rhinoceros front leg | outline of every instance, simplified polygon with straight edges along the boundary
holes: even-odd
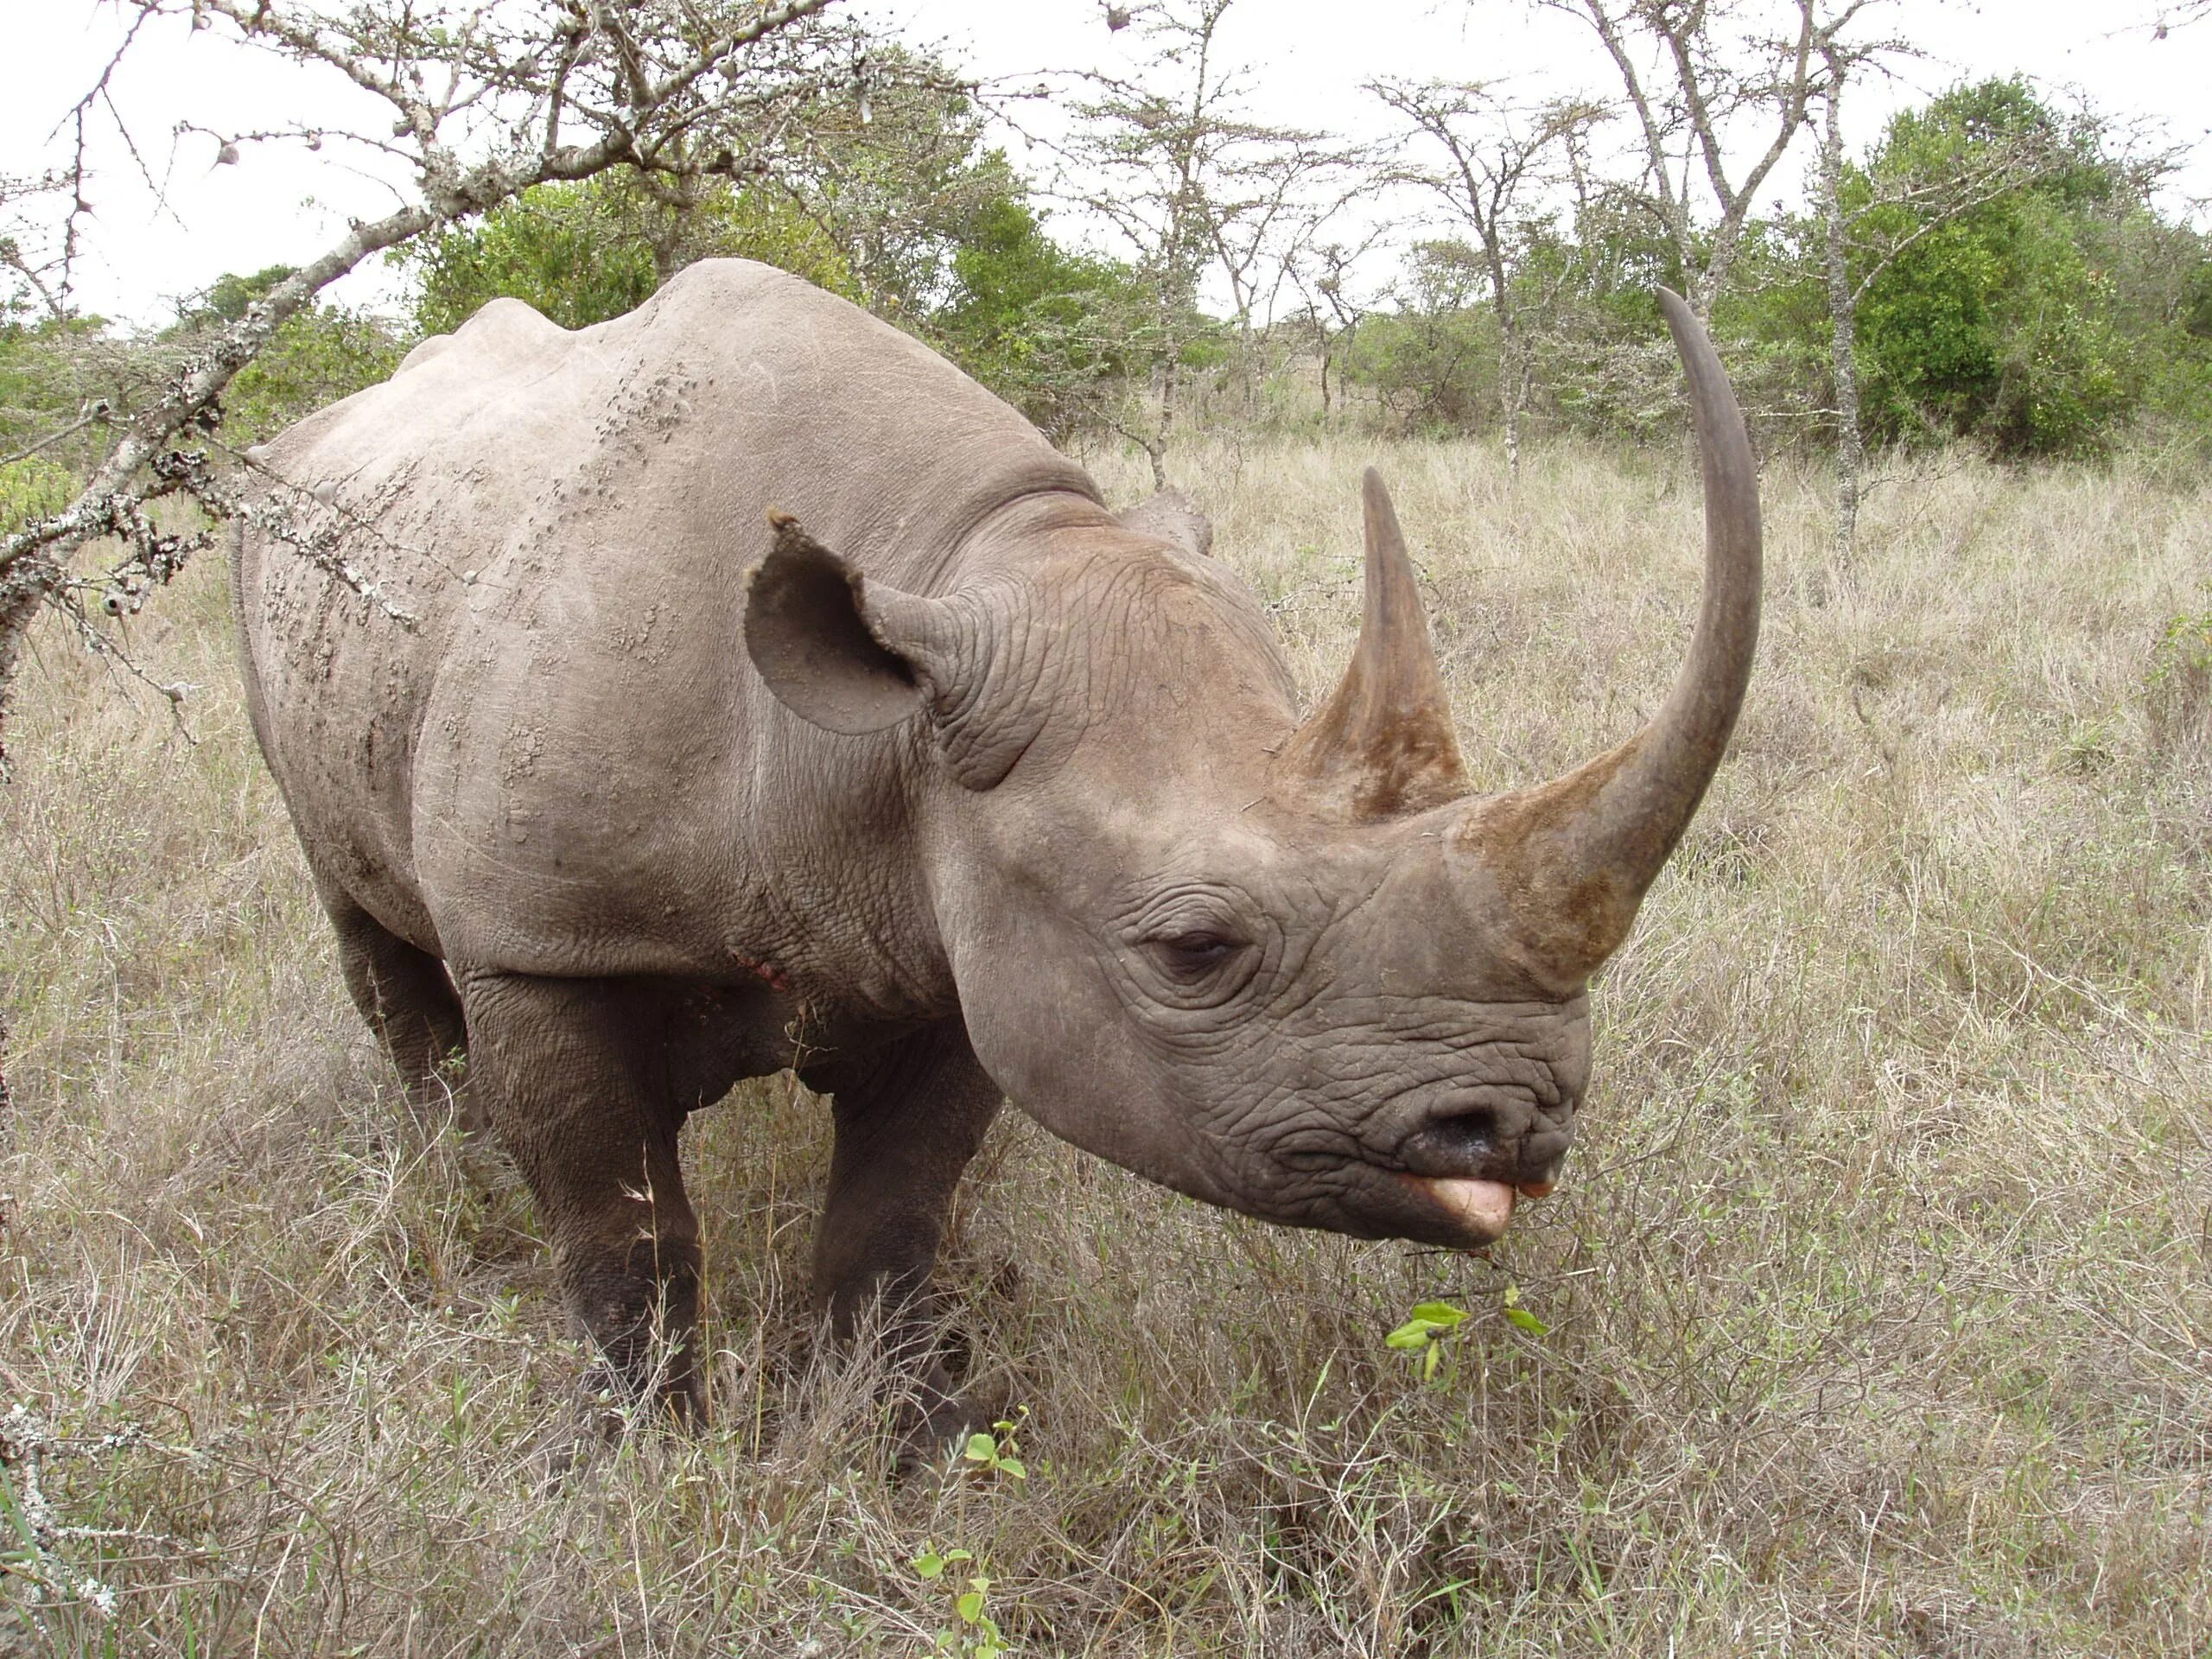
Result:
[[[953,1020],[886,1046],[860,1059],[810,1067],[804,1075],[810,1085],[833,1095],[835,1142],[828,1192],[814,1253],[816,1285],[842,1338],[880,1304],[887,1347],[918,1386],[901,1431],[903,1465],[933,1457],[945,1440],[971,1426],[942,1351],[930,1282],[955,1190],[1002,1102],[1001,1093],[975,1058],[963,1027]]]
[[[550,979],[465,971],[460,976],[467,1020],[472,1086],[537,1202],[569,1311],[600,1355],[600,1378],[626,1401],[640,1402],[657,1390],[681,1419],[703,1419],[706,1402],[693,1351],[702,1257],[696,1219],[683,1190],[677,1137],[691,1102],[677,1099],[664,1050],[663,1009],[646,989],[619,981]]]

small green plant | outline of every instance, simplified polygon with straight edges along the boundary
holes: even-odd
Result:
[[[1018,1449],[1016,1439],[1017,1420],[1002,1418],[993,1424],[994,1433],[977,1432],[969,1436],[961,1452],[962,1465],[974,1471],[1001,1474],[1016,1481],[1027,1480],[1027,1465],[1015,1454]],[[1026,1407],[1017,1416],[1027,1416]]]
[[[2110,724],[2101,718],[2075,721],[2069,728],[2056,760],[2060,770],[2075,775],[2087,775],[2103,771],[2114,763],[2117,753]]]
[[[2170,619],[2154,646],[2145,683],[2146,707],[2154,745],[2163,753],[2186,744],[2212,741],[2212,611],[2179,613]]]
[[[1517,1328],[1539,1338],[1548,1335],[1551,1328],[1548,1323],[1522,1305],[1518,1285],[1509,1281],[1502,1295],[1503,1310],[1507,1319]]]
[[[1433,1381],[1440,1364],[1443,1341],[1454,1334],[1468,1316],[1464,1309],[1441,1301],[1427,1301],[1414,1306],[1407,1320],[1384,1338],[1387,1347],[1421,1357],[1423,1382]]]
[[[1444,1341],[1456,1335],[1469,1316],[1465,1310],[1444,1301],[1426,1301],[1411,1308],[1407,1320],[1387,1335],[1384,1344],[1393,1350],[1421,1357],[1422,1382],[1433,1382],[1441,1363]],[[1522,1306],[1517,1285],[1509,1282],[1502,1295],[1502,1310],[1510,1324],[1531,1335],[1540,1337],[1548,1334],[1550,1325]]]
[[[940,1655],[960,1656],[960,1659],[999,1659],[1009,1650],[998,1625],[988,1611],[991,1579],[979,1571],[957,1581],[965,1585],[953,1598],[953,1610],[959,1624],[939,1628],[934,1634],[933,1650]],[[958,1547],[940,1552],[928,1546],[909,1563],[920,1578],[931,1585],[943,1584],[950,1569],[975,1560],[972,1553]]]

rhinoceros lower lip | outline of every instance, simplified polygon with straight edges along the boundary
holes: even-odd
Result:
[[[1426,1177],[1408,1174],[1400,1178],[1452,1216],[1471,1238],[1484,1244],[1494,1241],[1504,1233],[1513,1215],[1516,1197],[1514,1188],[1501,1182],[1459,1178]]]

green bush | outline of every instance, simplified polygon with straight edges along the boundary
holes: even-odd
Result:
[[[1853,189],[1862,205],[1927,179],[1971,176],[2008,149],[2042,158],[2031,180],[1948,221],[1921,224],[1914,207],[1896,201],[1866,210],[1874,245],[1892,245],[1916,236],[1872,282],[1859,315],[1859,337],[1869,433],[1877,440],[1982,438],[2004,454],[2047,455],[2090,454],[2107,447],[2142,402],[2146,386],[2141,327],[2130,327],[2113,270],[2120,226],[2144,210],[2142,182],[2106,153],[2101,130],[2090,120],[2063,121],[2014,79],[1961,87],[1894,118]]]
[[[7,534],[33,521],[61,511],[75,495],[78,486],[71,472],[59,464],[35,454],[0,466],[0,534]]]
[[[1484,302],[1484,279],[1474,250],[1455,240],[1432,240],[1415,245],[1399,308],[1363,318],[1341,350],[1345,380],[1371,389],[1397,425],[1410,431],[1430,433],[1474,432],[1493,423],[1497,416],[1500,343],[1495,316]]]
[[[1052,240],[1033,208],[1009,192],[976,214],[964,241],[951,256],[952,293],[929,321],[933,343],[1057,439],[1090,422],[1141,359],[1141,342],[1154,324],[1152,297],[1128,268],[1111,260],[1068,251]]]
[[[624,315],[651,297],[667,271],[706,257],[742,257],[773,264],[836,292],[852,291],[850,268],[822,226],[787,201],[719,182],[677,219],[618,175],[574,183],[535,186],[484,218],[423,239],[395,257],[416,278],[415,322],[423,334],[451,333],[495,297],[522,299],[563,327],[578,329]]]

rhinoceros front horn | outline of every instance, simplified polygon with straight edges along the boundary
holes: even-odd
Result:
[[[1277,777],[1304,806],[1327,814],[1367,822],[1425,810],[1464,795],[1468,787],[1413,567],[1392,504],[1377,473],[1370,467],[1363,480],[1365,556],[1362,632],[1351,664],[1333,694],[1302,725],[1276,762]]]
[[[1707,529],[1703,602],[1688,659],[1656,718],[1627,742],[1548,785],[1467,804],[1446,855],[1477,858],[1504,905],[1531,967],[1563,985],[1585,978],[1624,941],[1642,898],[1688,824],[1719,762],[1740,708],[1756,651],[1761,582],[1761,534],[1755,462],[1739,410],[1706,332],[1680,296],[1662,289],[1659,301],[1685,367],[1700,449]],[[1310,809],[1370,821],[1429,810],[1466,794],[1468,788],[1405,542],[1380,479],[1370,469],[1364,479],[1366,547],[1364,613],[1359,643],[1342,683],[1300,728],[1277,762],[1278,776]]]
[[[1659,301],[1684,365],[1700,459],[1707,535],[1702,604],[1687,660],[1656,716],[1628,741],[1549,784],[1470,805],[1455,843],[1478,854],[1505,900],[1532,964],[1563,983],[1585,978],[1624,942],[1643,894],[1686,830],[1719,765],[1738,717],[1753,664],[1758,635],[1762,575],[1761,528],[1756,464],[1740,411],[1706,331],[1680,296],[1662,289]]]

